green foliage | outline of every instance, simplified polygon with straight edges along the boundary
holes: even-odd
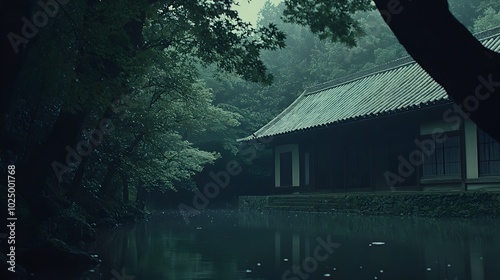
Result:
[[[474,0],[470,1],[454,0],[448,0],[449,4],[450,10],[454,16],[472,32],[478,32],[486,30],[490,28],[498,26],[500,24],[494,15],[494,11],[500,11],[500,2],[493,0]]]
[[[103,147],[102,161],[122,175],[135,181],[139,179],[143,182],[146,188],[175,189],[175,185],[183,184],[200,171],[205,165],[213,163],[218,157],[217,153],[203,150],[198,147],[212,138],[222,139],[228,128],[239,126],[239,115],[225,110],[212,104],[213,93],[197,80],[196,59],[185,57],[179,60],[177,50],[166,50],[153,53],[158,63],[151,66],[145,75],[129,81],[131,88],[131,93],[121,98],[115,109],[117,114],[113,121],[115,129],[108,140],[108,145]]]
[[[226,1],[188,1],[166,4],[162,1],[155,3],[156,11],[146,20],[147,26],[144,33],[146,38],[145,47],[177,48],[181,53],[189,53],[199,58],[205,64],[216,64],[219,69],[228,73],[234,73],[246,80],[267,84],[272,81],[272,76],[267,73],[265,66],[259,57],[260,52],[267,49],[275,49],[283,47],[284,34],[272,24],[255,28],[249,23],[244,22],[233,8],[234,0]]]
[[[242,21],[233,9],[233,1],[149,1],[120,0],[113,2],[76,0],[64,6],[64,10],[58,13],[51,26],[41,29],[39,40],[35,40],[30,46],[22,79],[31,81],[20,86],[20,93],[27,98],[42,96],[49,103],[60,103],[63,109],[72,111],[91,110],[96,106],[104,106],[125,93],[129,92],[129,80],[145,74],[150,66],[159,63],[153,51],[175,50],[177,57],[181,59],[187,57],[196,58],[206,64],[213,63],[222,71],[235,74],[247,80],[267,84],[273,80],[259,56],[260,52],[267,49],[275,49],[283,47],[284,34],[272,24],[256,28]]]
[[[358,13],[353,17],[367,33],[364,37],[357,37],[357,46],[352,47],[342,43],[321,40],[306,27],[284,22],[280,17],[286,9],[285,3],[276,6],[267,1],[260,13],[258,24],[264,25],[274,22],[286,35],[286,48],[274,51],[264,51],[261,57],[271,73],[276,77],[273,84],[269,86],[263,86],[246,82],[233,76],[217,75],[217,70],[210,68],[206,71],[205,78],[207,85],[214,90],[216,103],[227,107],[243,116],[241,129],[234,138],[247,136],[263,126],[291,103],[306,87],[331,80],[364,69],[392,61],[406,54],[392,33],[379,14],[375,11]],[[216,77],[212,78],[213,73]]]
[[[217,154],[198,149],[192,146],[192,143],[180,140],[180,135],[176,134],[166,135],[165,132],[162,136],[163,141],[159,144],[169,144],[166,146],[160,146],[147,141],[137,149],[137,154],[131,156],[125,159],[124,170],[128,176],[135,178],[141,178],[148,188],[153,188],[158,187],[163,190],[170,189],[175,189],[174,183],[189,181],[193,175],[201,171],[203,167],[207,164],[213,163],[217,157]]]
[[[214,141],[235,154],[237,150],[233,132],[240,123],[241,115],[224,107],[212,104],[213,94],[199,79],[198,68],[202,65],[214,65],[219,73],[233,75],[252,82],[270,84],[273,78],[260,58],[261,51],[278,49],[284,46],[284,35],[273,23],[257,27],[242,21],[234,8],[234,1],[147,1],[121,0],[112,2],[75,0],[62,8],[57,16],[30,46],[21,80],[30,83],[19,83],[19,97],[32,103],[43,101],[43,110],[86,112],[86,127],[94,127],[103,117],[109,117],[111,103],[118,100],[119,114],[111,115],[115,128],[86,160],[83,187],[94,194],[120,182],[119,177],[124,177],[131,182],[142,181],[147,188],[159,187],[167,189],[188,180],[206,165],[214,162],[219,155],[213,148]],[[112,186],[112,192],[117,193],[118,187]]]
[[[474,19],[478,17],[479,13],[478,9],[478,5],[485,1],[479,0],[466,1],[458,0],[448,0],[450,10],[455,17],[463,24],[468,28],[471,29],[473,24]]]
[[[339,0],[335,1],[321,0],[284,0],[286,8],[283,14],[286,22],[295,23],[305,26],[308,26],[313,33],[318,35],[320,39],[329,39],[333,42],[341,42],[351,46],[356,46],[356,38],[364,33],[358,20],[354,18],[354,13],[372,10],[375,8],[369,0]]]
[[[500,8],[495,10],[495,8],[491,7],[487,7],[483,12],[483,14],[478,17],[474,22],[474,26],[473,28],[474,32],[479,32],[487,30],[495,27],[500,26]]]

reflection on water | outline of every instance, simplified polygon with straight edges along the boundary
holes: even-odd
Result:
[[[240,213],[233,211],[206,211],[186,225],[177,212],[167,212],[155,216],[148,221],[125,227],[102,232],[93,249],[104,262],[96,271],[86,275],[83,279],[130,280],[234,279],[286,279],[290,280],[313,279],[417,279],[435,280],[449,279],[500,280],[500,234],[500,220],[447,220],[416,218],[341,216],[318,214],[280,213],[269,214],[257,213]]]

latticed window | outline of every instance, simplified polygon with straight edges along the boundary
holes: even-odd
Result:
[[[479,175],[500,175],[500,145],[498,142],[485,132],[478,128],[478,151],[479,171]]]
[[[423,170],[423,176],[441,176],[456,175],[460,175],[460,141],[459,136],[448,136],[446,141],[442,143],[435,143],[435,151],[431,154],[426,157],[424,161]]]

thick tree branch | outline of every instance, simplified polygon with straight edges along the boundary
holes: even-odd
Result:
[[[446,90],[451,99],[481,128],[500,141],[500,132],[496,124],[500,119],[500,55],[486,48],[449,12],[447,0],[375,0],[378,9],[384,17],[389,26],[405,49],[428,74]]]

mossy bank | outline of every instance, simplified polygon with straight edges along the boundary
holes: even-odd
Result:
[[[407,216],[438,217],[500,217],[500,193],[492,192],[438,192],[434,193],[418,192],[389,192],[387,193],[339,193],[317,194],[298,194],[267,196],[242,196],[239,200],[239,207],[240,211],[252,210],[319,212],[357,214],[366,215]]]

